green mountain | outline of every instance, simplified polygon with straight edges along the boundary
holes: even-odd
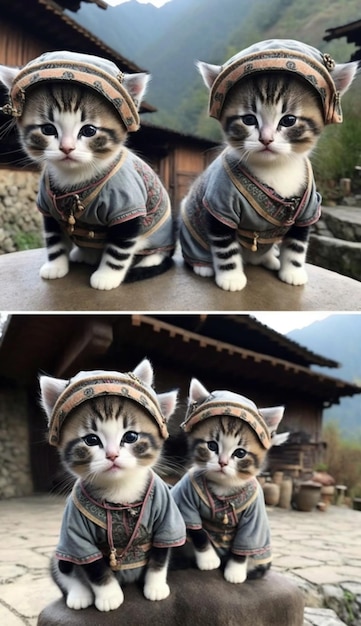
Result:
[[[361,385],[361,314],[334,314],[324,320],[318,321],[304,328],[288,332],[287,337],[319,354],[337,361],[340,365],[338,369],[314,366],[312,369],[343,380]],[[361,394],[341,399],[340,404],[332,406],[324,412],[325,422],[335,421],[338,425],[343,436],[349,439],[361,438]]]
[[[258,40],[274,37],[300,39],[332,54],[340,61],[348,61],[353,49],[344,39],[329,43],[322,41],[327,28],[337,26],[360,18],[359,0],[299,0],[204,0],[173,0],[159,9],[149,4],[140,4],[134,0],[103,11],[94,5],[83,6],[77,13],[69,15],[121,54],[149,71],[153,76],[146,99],[156,106],[159,112],[151,117],[152,121],[183,131],[213,136],[220,136],[216,122],[207,119],[207,91],[194,67],[195,61],[199,59],[213,63],[221,63],[237,51]]]

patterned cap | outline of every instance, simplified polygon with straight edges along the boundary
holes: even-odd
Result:
[[[132,373],[122,373],[110,371],[92,371],[90,372],[80,372],[72,379],[58,398],[52,412],[49,427],[49,443],[55,446],[59,445],[60,432],[65,420],[70,412],[82,403],[95,397],[108,395],[119,396],[133,400],[142,406],[150,415],[158,426],[161,436],[165,439],[169,437],[165,419],[162,414],[156,393],[152,388]]]
[[[190,432],[196,424],[202,421],[215,416],[229,416],[238,418],[248,423],[250,427],[254,430],[262,445],[268,450],[271,446],[271,435],[264,419],[253,402],[247,398],[238,394],[224,390],[213,391],[210,396],[200,403],[196,403],[190,406],[185,420],[181,425],[184,431]]]
[[[342,112],[340,102],[340,95],[332,78],[332,71],[336,64],[329,54],[324,54],[315,48],[311,46],[295,40],[272,39],[256,43],[236,54],[223,65],[210,90],[209,111],[209,116],[219,119],[221,115],[223,105],[228,91],[237,83],[243,79],[261,72],[283,71],[300,76],[308,82],[315,90],[321,98],[324,114],[324,119],[326,124],[342,122]]]
[[[119,114],[128,132],[137,131],[140,124],[139,116],[136,104],[122,84],[124,75],[114,63],[106,59],[92,55],[65,51],[46,52],[28,63],[20,70],[13,83],[10,94],[11,104],[8,109],[4,108],[4,112],[8,112],[17,118],[22,115],[25,100],[26,90],[35,84],[46,81],[58,81],[77,82],[97,91],[113,105]]]

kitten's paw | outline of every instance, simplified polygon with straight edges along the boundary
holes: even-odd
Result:
[[[247,562],[242,563],[238,563],[231,559],[227,563],[224,572],[224,576],[225,580],[231,583],[237,584],[242,583],[246,580],[247,576]]]
[[[224,272],[216,274],[215,280],[217,285],[224,290],[229,291],[240,291],[246,286],[247,282],[246,276],[243,271],[237,270],[234,271]]]
[[[272,248],[261,257],[261,264],[268,269],[273,271],[277,271],[279,270],[281,265],[279,255],[279,251],[277,247],[273,246]]]
[[[122,590],[117,581],[113,578],[108,584],[94,588],[95,596],[95,606],[99,611],[106,612],[117,609],[124,601],[124,595]]]
[[[299,286],[307,283],[308,279],[307,273],[304,267],[297,267],[299,268],[291,267],[282,268],[279,273],[279,277],[282,281],[291,285]]]
[[[211,277],[214,275],[214,271],[212,267],[206,266],[193,266],[193,269],[194,273],[202,277]]]
[[[209,570],[213,570],[219,568],[221,562],[213,547],[209,546],[206,551],[201,552],[199,551],[195,551],[195,555],[197,566],[200,570],[206,571]]]
[[[80,584],[73,587],[69,592],[67,596],[66,603],[68,607],[75,610],[79,610],[84,609],[92,605],[94,601],[94,597],[90,589]]]
[[[122,282],[123,277],[123,273],[117,272],[113,270],[105,268],[100,268],[94,272],[91,276],[90,281],[91,286],[96,289],[103,290],[110,290],[118,287]]]
[[[143,590],[144,596],[149,600],[153,601],[157,601],[162,600],[168,597],[170,593],[170,588],[166,582],[156,584],[146,583]]]
[[[68,258],[63,255],[57,259],[53,261],[49,261],[44,263],[40,269],[40,277],[46,279],[55,279],[64,277],[68,273],[69,269],[69,265]]]

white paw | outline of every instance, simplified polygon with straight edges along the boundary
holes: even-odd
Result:
[[[94,600],[94,597],[90,589],[86,587],[79,584],[73,587],[69,592],[67,596],[66,603],[69,608],[76,610],[84,609],[93,604]]]
[[[224,571],[224,577],[226,581],[237,584],[242,583],[246,580],[247,576],[247,562],[241,563],[234,562],[231,558],[227,564]]]
[[[209,570],[213,570],[219,568],[220,564],[220,559],[211,545],[206,551],[203,552],[195,551],[195,556],[197,565],[199,569],[204,571]]]
[[[103,586],[92,586],[95,593],[95,605],[98,610],[103,612],[107,612],[116,609],[123,603],[124,599],[124,595],[122,590],[117,581],[114,579],[107,584]]]
[[[211,277],[214,275],[214,271],[212,267],[208,266],[193,266],[193,269],[194,273],[202,277]]]
[[[170,589],[167,583],[163,582],[163,583],[154,584],[150,583],[146,583],[143,590],[144,596],[149,600],[153,601],[157,601],[162,600],[168,597],[170,593]]]
[[[279,256],[279,252],[278,247],[274,246],[261,257],[260,261],[263,266],[270,270],[275,271],[279,270],[281,265]]]
[[[299,286],[307,283],[308,279],[307,273],[304,267],[294,268],[296,267],[288,267],[286,268],[282,268],[279,273],[279,277],[282,281],[291,285]]]
[[[222,272],[217,274],[215,279],[218,286],[224,290],[229,291],[240,291],[246,286],[247,280],[246,276],[242,270],[237,269],[237,270],[226,272]]]
[[[116,288],[121,284],[123,277],[123,273],[115,271],[110,269],[104,268],[100,268],[94,272],[91,276],[90,281],[91,286],[96,289],[103,290],[110,290]]]
[[[55,279],[64,277],[68,273],[69,269],[69,265],[68,258],[64,255],[55,260],[44,263],[40,269],[40,277],[46,279]]]

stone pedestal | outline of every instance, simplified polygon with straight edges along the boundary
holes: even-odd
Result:
[[[94,606],[78,611],[68,609],[62,599],[48,605],[39,615],[37,626],[173,626],[267,626],[302,626],[304,609],[303,595],[296,585],[286,577],[271,571],[261,580],[249,581],[239,585],[226,582],[219,570],[204,572],[192,569],[169,572],[168,581],[172,592],[167,599],[157,602],[152,602],[145,599],[139,586],[134,584],[124,587],[124,604],[116,610],[107,613],[99,612]]]

